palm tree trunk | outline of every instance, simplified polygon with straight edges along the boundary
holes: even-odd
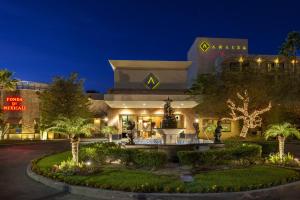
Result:
[[[78,163],[78,159],[79,147],[79,138],[75,136],[73,137],[71,137],[71,142],[72,156],[72,160],[76,162],[77,163]]]
[[[281,161],[283,159],[284,153],[284,149],[285,137],[283,136],[278,136],[279,146],[279,154]]]

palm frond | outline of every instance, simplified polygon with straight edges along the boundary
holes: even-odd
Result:
[[[265,135],[264,133],[266,139],[273,137],[282,136],[286,138],[290,136],[297,136],[295,137],[300,138],[300,133],[294,126],[289,123],[286,122],[282,124],[276,124],[272,125],[266,130]]]
[[[72,136],[77,135],[83,134],[85,135],[89,135],[91,134],[93,129],[94,129],[94,124],[90,123],[88,120],[81,118],[71,118],[71,119],[64,117],[60,117],[56,120],[55,120],[50,128],[46,129],[48,131],[54,131],[63,134]]]

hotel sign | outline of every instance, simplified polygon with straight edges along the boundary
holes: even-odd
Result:
[[[210,44],[209,42],[205,41],[201,41],[199,44],[199,48],[202,52],[206,52],[210,49],[215,50],[230,50],[245,51],[247,50],[247,46],[245,45],[236,45],[226,44],[216,43],[212,43]]]
[[[144,80],[145,87],[147,87],[149,89],[154,89],[158,87],[160,82],[159,83],[159,79],[153,74],[152,73],[148,74]]]
[[[199,48],[204,52],[206,52],[210,47],[210,46],[206,41],[202,41],[204,42],[201,42]]]
[[[6,97],[6,104],[7,104],[9,105],[4,105],[3,108],[4,111],[22,111],[26,110],[26,106],[22,105],[23,99],[22,97]]]

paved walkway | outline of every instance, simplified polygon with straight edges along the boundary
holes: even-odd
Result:
[[[0,149],[0,200],[40,200],[44,199],[47,200],[51,199],[58,200],[86,200],[91,199],[79,196],[71,195],[67,193],[58,192],[57,190],[50,188],[32,180],[26,174],[26,168],[31,159],[56,151],[64,150],[69,148],[69,142],[63,141],[58,142],[54,142],[43,144],[39,143],[37,144],[33,144],[1,146]]]

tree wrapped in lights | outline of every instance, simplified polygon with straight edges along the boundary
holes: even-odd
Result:
[[[271,107],[271,102],[269,102],[268,106],[262,109],[256,110],[252,112],[249,111],[249,104],[250,98],[249,98],[247,90],[244,90],[244,94],[242,95],[239,93],[237,93],[237,97],[241,100],[243,105],[239,107],[230,99],[227,100],[227,104],[231,111],[230,114],[231,118],[223,118],[224,120],[227,119],[236,121],[237,120],[243,120],[243,126],[241,131],[240,136],[245,138],[248,132],[249,128],[252,128],[261,127],[262,123],[262,118],[260,115],[270,110],[272,106]]]

